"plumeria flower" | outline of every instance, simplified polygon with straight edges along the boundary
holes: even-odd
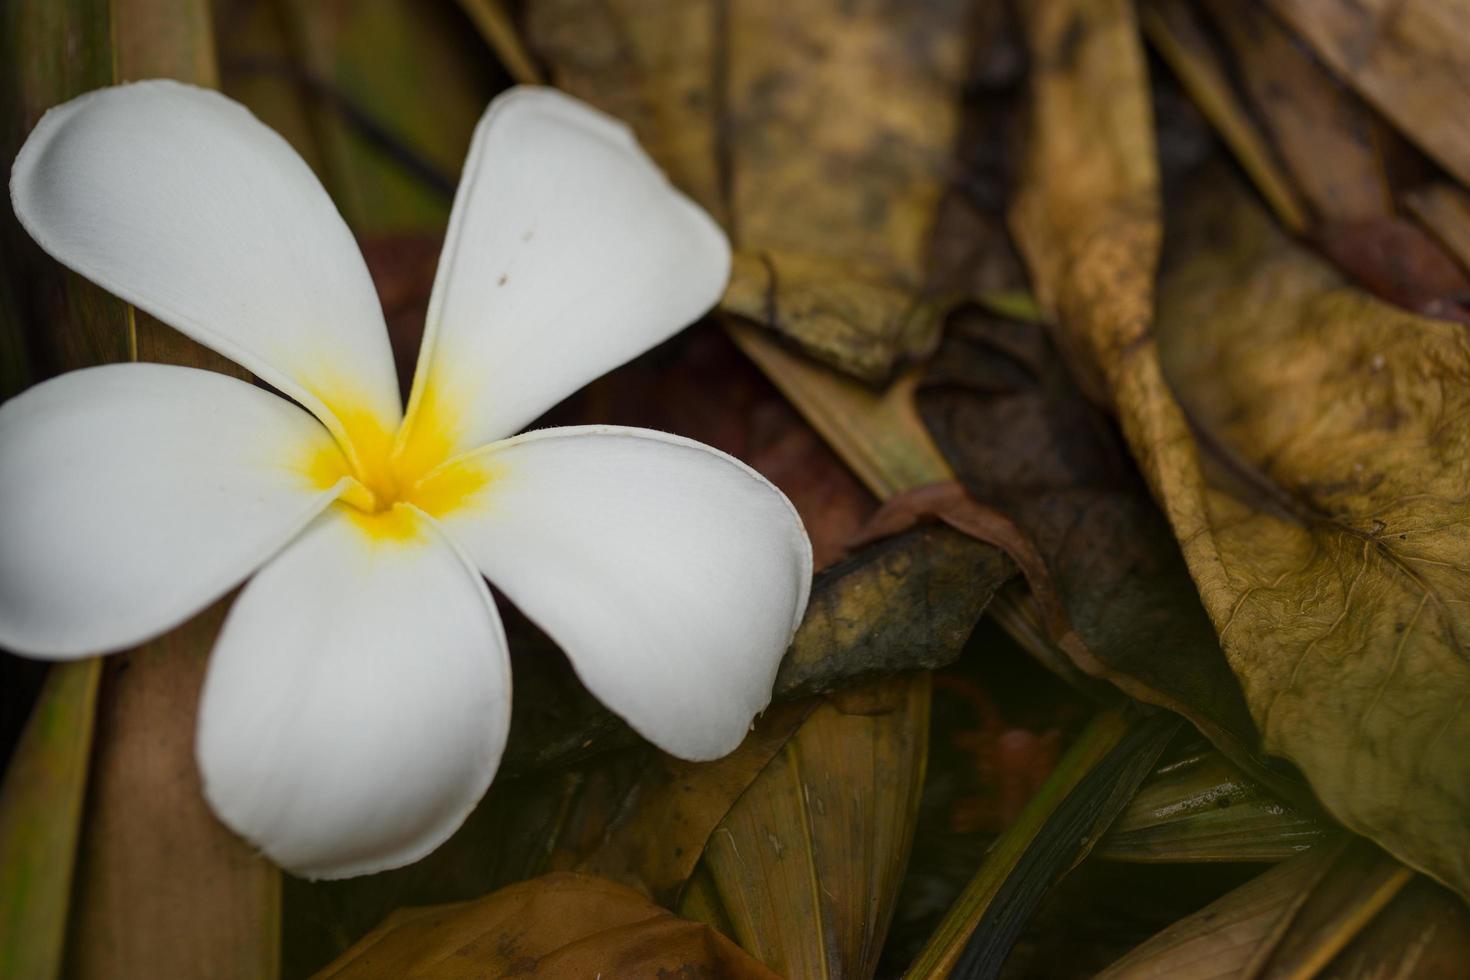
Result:
[[[584,425],[512,434],[588,381],[665,339],[712,307],[729,277],[730,247],[715,222],[674,189],[619,122],[550,89],[520,88],[496,98],[477,127],[443,248],[411,396],[403,410],[382,312],[354,238],[308,167],[280,137],[220,93],[153,80],[94,92],[49,111],[21,149],[11,177],[12,204],[27,232],[60,262],[241,365],[286,397],[214,372],[138,362],[85,369],[42,383],[0,408],[0,647],[60,661],[133,646],[175,627],[248,578],[217,637],[201,698],[196,747],[205,793],[217,816],[287,869],[308,877],[347,877],[420,859],[450,836],[488,789],[506,739],[511,693],[506,641],[486,577],[563,648],[586,687],[654,744],[685,759],[712,759],[733,750],[769,697],[777,664],[807,606],[811,545],[788,499],[745,464],[695,441],[644,429]]]

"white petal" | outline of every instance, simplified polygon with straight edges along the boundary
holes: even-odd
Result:
[[[99,285],[230,358],[324,417],[323,402],[340,414],[367,412],[390,434],[398,422],[400,407],[392,358],[380,305],[356,242],[313,173],[288,144],[240,105],[214,91],[158,79],[94,91],[50,110],[32,132],[16,159],[10,184],[14,208],[24,227],[49,254]]]
[[[597,426],[541,430],[487,447],[473,461],[488,468],[490,481],[471,499],[440,520],[491,581],[562,646],[588,689],[660,748],[690,760],[716,758],[738,745],[755,714],[767,704],[776,668],[805,610],[812,572],[810,543],[798,516],[782,493],[741,462],[697,442],[647,430]]]
[[[421,858],[449,837],[483,796],[498,764],[507,731],[510,703],[509,663],[501,624],[483,580],[428,519],[407,509],[395,512],[413,533],[412,539],[373,539],[338,508],[317,522],[250,582],[229,614],[210,663],[201,702],[196,750],[207,798],[219,817],[283,867],[308,878],[339,878],[398,867]]]
[[[154,364],[119,364],[72,372],[34,387],[0,407],[0,646],[37,656],[72,657],[128,647],[167,630],[218,598],[258,567],[328,505],[338,490],[309,479],[308,461],[338,452],[328,432],[310,415],[281,398],[246,383],[212,372]]]
[[[730,249],[723,232],[704,211],[674,189],[624,124],[550,88],[520,87],[497,97],[478,124],[455,205],[431,300],[410,414],[428,410],[415,403],[429,397],[437,421],[448,421],[449,445],[461,452],[511,434],[580,386],[666,339],[707,311],[720,297],[729,275]]]

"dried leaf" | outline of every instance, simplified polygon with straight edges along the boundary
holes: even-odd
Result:
[[[1318,227],[1317,238],[1322,251],[1353,279],[1372,293],[1412,312],[1470,324],[1470,279],[1452,257],[1419,226],[1395,215],[1361,222],[1328,223]]]
[[[1470,322],[1470,282],[1446,250],[1417,227],[1395,215],[1387,158],[1405,147],[1351,92],[1342,88],[1284,27],[1258,4],[1209,0],[1205,5],[1228,42],[1254,114],[1264,120],[1284,167],[1276,164],[1245,107],[1239,103],[1209,41],[1189,6],[1181,0],[1155,0],[1145,7],[1145,27],[1201,107],[1242,162],[1285,226],[1296,234],[1309,234],[1335,263],[1373,293],[1415,312]],[[1315,214],[1311,227],[1287,194],[1290,185],[1301,189]]]
[[[1167,976],[1188,980],[1223,977],[1258,978],[1313,977],[1414,877],[1411,872],[1362,839],[1341,839],[1319,846],[1268,871],[1149,940],[1099,975],[1107,980]]]
[[[1268,141],[1234,90],[1229,73],[1190,0],[1145,0],[1140,6],[1140,20],[1147,36],[1251,178],[1284,226],[1296,234],[1305,232],[1310,220],[1289,175],[1277,160]]]
[[[953,478],[952,471],[916,412],[912,396],[920,378],[917,372],[906,373],[879,394],[789,351],[750,325],[731,321],[730,334],[745,353],[752,358],[872,492],[882,500],[904,490]]]
[[[1342,852],[1342,841],[1320,846],[1278,865],[1153,937],[1098,975],[1098,980],[1130,980],[1165,976],[1177,980],[1211,980],[1249,976],[1247,969],[1258,951],[1282,935],[1293,917]]]
[[[738,748],[721,760],[694,764],[659,753],[645,773],[623,799],[590,854],[576,862],[577,870],[630,884],[665,905],[676,905],[682,888],[699,861],[710,835],[726,816],[735,801],[763,771],[813,709],[813,702],[805,701],[777,706],[764,714]]]
[[[1219,177],[1199,199],[1208,210],[1177,222],[1192,231],[1172,247],[1158,346],[1149,331],[1157,204],[1143,78],[1129,17],[1120,5],[1049,2],[1027,7],[1037,65],[1035,161],[1012,217],[1043,296],[1055,303],[1069,348],[1083,353],[1117,413],[1129,446],[1172,526],[1265,741],[1265,748],[1298,764],[1333,816],[1463,891],[1470,890],[1466,813],[1470,808],[1470,768],[1461,752],[1470,669],[1456,633],[1457,604],[1465,602],[1457,510],[1466,476],[1458,400],[1470,367],[1462,327],[1398,312],[1339,284],[1331,270],[1286,242],[1244,196],[1221,192]],[[1185,397],[1203,445],[1222,465],[1202,477],[1195,439],[1163,376],[1158,347],[1165,346],[1173,389]]]
[[[919,393],[922,414],[972,494],[1010,517],[1036,556],[1032,566],[1011,551],[1027,575],[1055,644],[1087,673],[1110,681],[1132,696],[1182,713],[1226,753],[1254,775],[1280,786],[1286,782],[1257,755],[1258,735],[1168,525],[1153,502],[1111,420],[1078,392],[1042,327],[983,316],[956,317]]]
[[[1371,114],[1353,94],[1340,87],[1278,22],[1254,1],[1205,0],[1204,6],[1229,46],[1237,74],[1287,168],[1318,217],[1337,222],[1360,222],[1392,215],[1393,201]]]
[[[1293,917],[1288,928],[1278,941],[1257,953],[1248,969],[1249,975],[1266,980],[1314,976],[1344,948],[1403,888],[1414,877],[1414,873],[1365,841],[1352,841]]]
[[[1436,183],[1409,193],[1404,200],[1407,207],[1465,267],[1470,268],[1470,194],[1456,185],[1448,183]]]
[[[681,912],[705,915],[716,897],[720,913],[713,921],[727,920],[740,944],[781,976],[873,976],[910,848],[927,753],[930,682],[927,673],[846,690],[817,709],[735,804],[710,838],[701,867],[709,882]]]
[[[1335,980],[1410,980],[1414,978],[1455,976],[1463,972],[1466,963],[1470,961],[1470,911],[1459,897],[1423,877],[1417,877],[1407,885],[1318,976]]]
[[[1342,285],[1331,269],[1284,239],[1242,194],[1217,180],[1178,220],[1180,231],[1161,290],[1159,340],[1163,361],[1214,465],[1205,471],[1205,524],[1196,549],[1219,562],[1220,577],[1201,577],[1201,587],[1270,750],[1296,761],[1335,817],[1463,891],[1470,887],[1470,762],[1461,751],[1470,683],[1459,610],[1470,598],[1459,514],[1468,465],[1462,403],[1470,357],[1462,327],[1405,314]]]
[[[1279,861],[1300,854],[1336,831],[1318,815],[1283,802],[1241,772],[1217,752],[1199,752],[1161,766],[1141,787],[1098,846],[1095,854],[1103,859],[1138,862]]]
[[[950,0],[918,6],[858,5],[829,0],[797,7],[775,0],[721,6],[714,0],[670,5],[640,0],[540,0],[527,6],[527,24],[533,48],[550,64],[556,84],[626,119],[671,177],[725,223],[739,254],[723,307],[780,331],[813,355],[871,383],[888,378],[898,362],[933,346],[945,302],[924,292],[926,254],[958,129],[966,3]]]
[[[1040,305],[1059,325],[1057,341],[1073,374],[1093,402],[1113,404],[1125,363],[1139,363],[1152,317],[1152,286],[1161,236],[1157,166],[1152,143],[1152,115],[1143,56],[1131,2],[1124,0],[1040,0],[1024,6],[1021,18],[1032,63],[1030,92],[1032,117],[1023,180],[1011,208],[1011,227],[1028,265]],[[1133,420],[1121,413],[1125,431]],[[1149,419],[1151,429],[1168,421]]]
[[[742,980],[775,980],[773,975],[709,926],[680,919],[625,886],[591,876],[557,872],[508,887],[479,899],[454,905],[398,911],[320,974],[318,980],[451,980],[515,975],[527,978],[713,976]]]
[[[1470,98],[1470,52],[1463,43],[1463,26],[1470,21],[1470,3],[1465,0],[1405,0],[1399,3],[1366,5],[1356,0],[1265,0],[1268,6],[1309,43],[1325,64],[1376,106],[1407,135],[1463,183],[1470,184],[1470,123],[1462,109]]]

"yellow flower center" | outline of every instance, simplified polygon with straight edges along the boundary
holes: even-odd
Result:
[[[451,458],[462,415],[448,408],[429,388],[395,433],[385,429],[371,413],[357,407],[362,402],[338,397],[326,402],[332,407],[344,431],[346,445],[330,447],[315,454],[306,464],[309,479],[322,490],[337,485],[345,476],[351,481],[336,503],[344,513],[373,538],[402,540],[418,536],[418,525],[411,507],[437,518],[466,504],[493,476],[488,460],[464,454]]]

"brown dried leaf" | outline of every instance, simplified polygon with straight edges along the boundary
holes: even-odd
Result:
[[[1258,735],[1169,527],[1154,504],[1111,420],[1077,391],[1041,326],[982,316],[956,317],[920,395],[920,409],[969,491],[1009,517],[1031,558],[1001,543],[1026,574],[1054,642],[1085,672],[1112,682],[1132,696],[1183,713],[1224,752],[1257,777],[1278,785],[1284,781],[1257,754]]]
[[[1470,890],[1470,764],[1463,752],[1470,686],[1470,663],[1461,647],[1461,606],[1470,604],[1461,509],[1470,465],[1463,422],[1470,350],[1460,326],[1404,314],[1340,284],[1330,269],[1285,241],[1244,195],[1228,193],[1219,177],[1196,197],[1204,209],[1178,219],[1190,232],[1172,247],[1158,344],[1148,331],[1156,199],[1146,114],[1113,108],[1147,96],[1128,17],[1118,5],[1047,2],[1028,8],[1037,65],[1035,159],[1015,215],[1032,269],[1061,313],[1062,337],[1091,357],[1092,377],[1104,379],[1130,448],[1171,523],[1269,750],[1297,763],[1333,816],[1464,892]],[[1185,398],[1202,443],[1219,465],[1202,475],[1195,437],[1161,372],[1161,345],[1174,389]],[[1078,145],[1079,130],[1096,138],[1091,158]],[[1136,65],[1133,76],[1119,79],[1119,62]],[[1061,220],[1070,206],[1080,219]]]
[[[744,793],[815,707],[810,700],[774,706],[758,720],[753,730],[733,753],[713,762],[692,763],[659,753],[644,774],[621,801],[591,852],[578,859],[575,855],[553,856],[553,867],[571,860],[579,871],[627,883],[666,905],[676,905],[683,886],[698,863],[712,832],[725,818],[734,802]]]
[[[715,976],[741,980],[774,980],[774,975],[709,926],[676,917],[628,887],[588,875],[554,873],[507,887],[480,899],[457,904],[400,910],[319,974],[317,980],[470,980],[474,978],[513,976],[532,978],[588,977],[655,978],[670,976]]]
[[[1343,852],[1343,841],[1326,844],[1280,864],[1148,940],[1099,975],[1097,980],[1126,980],[1167,977],[1177,980],[1213,980],[1224,977],[1250,977],[1249,967],[1260,950],[1270,948],[1286,930],[1295,915]]]
[[[1462,327],[1402,313],[1342,285],[1330,268],[1285,240],[1238,190],[1218,181],[1184,214],[1161,291],[1159,337],[1163,362],[1216,466],[1205,471],[1206,531],[1197,540],[1220,564],[1221,576],[1200,583],[1269,748],[1298,763],[1334,816],[1462,890],[1470,886],[1470,850],[1465,817],[1470,810],[1470,762],[1462,752],[1470,685],[1460,608],[1470,601],[1470,582],[1464,570],[1463,489],[1470,470],[1463,407],[1470,355]]]
[[[1459,897],[1423,877],[1417,877],[1407,885],[1318,976],[1335,980],[1414,980],[1418,978],[1451,977],[1462,974],[1470,960],[1470,911]]]
[[[710,838],[701,867],[707,884],[696,889],[682,912],[727,922],[741,945],[782,976],[872,977],[889,923],[911,843],[927,756],[930,680],[928,673],[845,690],[818,708],[739,799]]]
[[[1204,5],[1231,50],[1235,70],[1295,182],[1320,218],[1340,222],[1358,222],[1390,216],[1394,207],[1372,115],[1353,94],[1343,89],[1270,14],[1254,1],[1206,0]]]
[[[1394,215],[1360,222],[1324,223],[1315,232],[1321,250],[1357,282],[1374,294],[1408,310],[1425,315],[1470,324],[1470,279],[1452,257],[1417,225]]]
[[[1364,3],[1359,0],[1264,0],[1269,7],[1310,44],[1325,64],[1376,106],[1406,134],[1462,182],[1470,185],[1470,120],[1463,109],[1470,99],[1470,49],[1465,46],[1463,25],[1470,23],[1470,0],[1410,0]]]
[[[1228,70],[1216,49],[1194,5],[1188,0],[1145,0],[1140,6],[1140,21],[1150,41],[1241,164],[1284,225],[1294,233],[1304,233],[1310,221],[1297,190],[1264,135],[1234,89]]]
[[[1316,976],[1415,876],[1412,871],[1361,839],[1351,842],[1293,917],[1288,928],[1270,948],[1257,951],[1248,970],[1249,976],[1270,980]]]
[[[1405,205],[1460,262],[1463,267],[1470,268],[1470,193],[1452,183],[1440,182],[1412,191],[1405,196]]]
[[[1150,0],[1143,9],[1144,24],[1152,40],[1240,161],[1284,225],[1295,234],[1309,235],[1327,255],[1368,290],[1409,310],[1469,322],[1470,281],[1443,246],[1394,213],[1389,158],[1410,151],[1356,96],[1341,87],[1278,21],[1255,2],[1237,3],[1210,0],[1205,4],[1232,49],[1235,67],[1255,114],[1264,120],[1275,147],[1270,147],[1235,92],[1212,43],[1186,0]],[[1316,216],[1309,223],[1291,188],[1300,188]]]
[[[1038,302],[1059,325],[1057,340],[1075,377],[1094,402],[1112,404],[1126,364],[1139,362],[1152,317],[1152,286],[1161,236],[1158,174],[1152,139],[1152,117],[1144,58],[1129,0],[1041,0],[1023,6],[1022,20],[1032,61],[1031,96],[1032,118],[1022,182],[1011,210],[1012,231],[1029,266]]]

